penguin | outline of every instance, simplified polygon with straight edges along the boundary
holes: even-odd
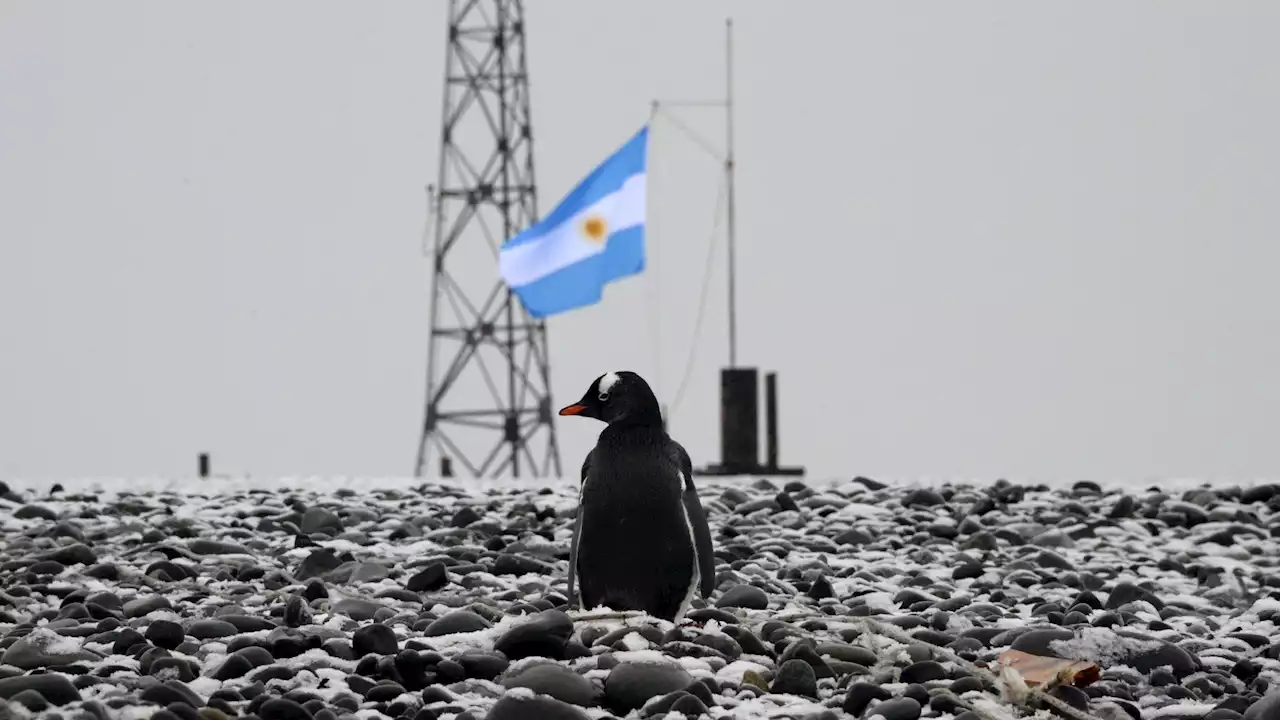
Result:
[[[635,610],[678,624],[683,620],[696,590],[708,599],[716,586],[713,547],[706,517],[693,482],[691,459],[684,447],[667,434],[656,397],[647,382],[633,371],[616,371],[597,376],[580,400],[559,410],[559,415],[592,418],[606,423],[595,446],[588,452],[581,467],[578,511],[571,542],[568,578],[569,605],[590,609],[603,606],[616,610]],[[575,594],[575,576],[581,591]]]

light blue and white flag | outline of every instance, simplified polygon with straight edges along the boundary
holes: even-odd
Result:
[[[599,302],[606,284],[643,271],[645,264],[644,241],[646,188],[647,125],[578,184],[546,217],[510,239],[499,251],[500,275],[536,319]]]

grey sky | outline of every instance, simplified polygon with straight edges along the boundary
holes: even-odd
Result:
[[[1248,477],[1280,471],[1274,423],[1280,405],[1277,266],[1280,174],[1280,5],[1273,2],[885,3],[735,2],[739,152],[740,360],[781,372],[783,457],[823,475],[859,472],[904,477]],[[0,478],[191,473],[198,450],[212,451],[217,470],[235,473],[405,475],[412,470],[425,383],[428,266],[420,253],[427,183],[436,181],[445,2],[71,2],[0,2]],[[548,0],[527,3],[538,173],[543,212],[646,119],[652,97],[718,97],[722,87],[725,2]],[[655,128],[650,193],[654,268],[609,290],[604,304],[551,320],[555,402],[571,402],[600,371],[637,369],[669,400],[687,350],[717,186],[716,164],[661,120]],[[724,278],[719,257],[693,384],[670,427],[701,465],[717,455],[716,368],[725,361]],[[565,467],[575,469],[601,426],[570,418],[559,422]],[[719,142],[720,116],[693,110],[680,117]],[[659,281],[660,359],[647,334]]]

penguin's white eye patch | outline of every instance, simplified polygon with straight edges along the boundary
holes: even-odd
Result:
[[[599,382],[598,389],[602,394],[606,394],[620,381],[620,377],[614,372],[609,372],[602,376]]]
[[[602,392],[598,394],[598,399],[602,402],[606,402],[609,398],[609,392]]]

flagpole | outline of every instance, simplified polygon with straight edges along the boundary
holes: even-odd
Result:
[[[656,386],[663,387],[661,329],[660,317],[661,313],[661,304],[654,299],[660,297],[660,274],[657,249],[657,243],[650,243],[648,239],[652,237],[649,230],[653,227],[651,205],[646,201],[645,214],[645,224],[646,244],[653,247],[652,257],[653,277],[649,287],[653,293],[650,299],[654,309],[650,314],[650,330],[652,337]],[[649,134],[646,150],[646,167],[652,167],[654,126],[659,110],[659,100],[653,99],[650,104],[650,113],[646,121]],[[669,405],[660,401],[660,412],[663,430],[666,431],[669,419]]]
[[[726,93],[725,97],[726,119],[726,157],[725,164],[726,176],[728,285],[728,325],[729,347],[729,368],[737,367],[736,302],[735,230],[734,176],[735,168],[733,133],[733,91],[732,18],[726,18]]]

